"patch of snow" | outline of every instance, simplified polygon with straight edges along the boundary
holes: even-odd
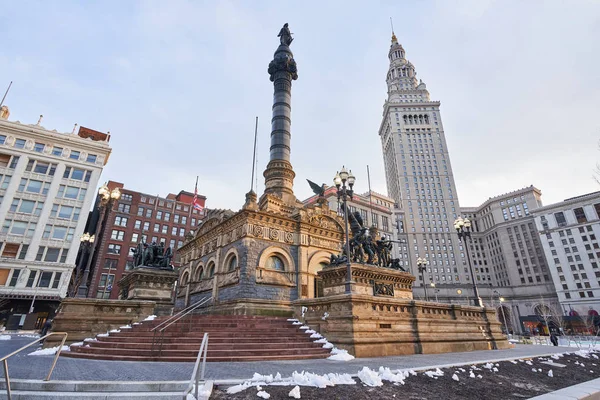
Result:
[[[479,374],[478,376],[477,374],[477,378],[481,379],[482,377],[483,376]]]
[[[97,339],[95,338],[86,338],[85,337],[84,342],[91,341],[97,341]]]
[[[494,365],[493,363],[486,363],[483,367],[487,369],[491,370]]]
[[[476,377],[474,373],[472,372],[474,371],[471,371],[469,377],[471,378],[475,378]]]
[[[112,331],[111,329],[109,333],[117,333],[121,332],[121,331],[117,329],[113,329]]]
[[[416,376],[418,374],[413,370],[412,369],[407,372],[412,376]]]
[[[257,391],[257,396],[262,398],[264,399],[268,399],[270,398],[270,394],[266,393],[268,392],[263,391],[259,391],[258,393]]]
[[[540,368],[538,368],[538,372],[542,372],[542,369]]]
[[[321,347],[327,349],[332,349],[334,347],[332,343],[327,342]]]
[[[11,340],[11,336],[9,335],[0,335],[0,340]]]
[[[229,394],[235,394],[243,391],[252,386],[249,381],[247,381],[241,384],[229,387],[226,392]]]
[[[294,318],[289,318],[291,319],[287,319],[287,321],[292,322],[297,322],[298,320]]]
[[[293,321],[292,325],[302,325],[302,322],[298,321],[294,322]]]
[[[127,325],[119,327],[119,329],[129,329],[133,327],[130,325]]]
[[[373,387],[378,386],[382,386],[383,384],[382,380],[377,372],[372,370],[365,366],[362,370],[358,372],[358,377],[365,385]]]
[[[293,397],[291,398],[299,399],[301,398],[300,391],[300,387],[297,385],[289,392],[288,397]]]
[[[28,354],[28,355],[32,356],[33,355],[37,356],[42,355],[55,355],[58,350],[59,346],[56,346],[56,347],[41,349]],[[62,346],[62,350],[60,351],[69,351],[69,347],[67,346]]]
[[[71,346],[83,346],[84,344],[84,342],[75,342],[77,343],[72,343]]]
[[[131,324],[135,326],[136,325],[140,325],[142,324],[137,322],[135,323]]]
[[[326,320],[329,316],[329,313],[327,312],[325,312],[323,316],[321,318],[322,320]]]
[[[528,365],[532,366],[533,365],[531,361],[526,361],[525,363]]]
[[[278,371],[274,378],[274,381],[278,381],[282,380],[282,377],[280,373]]]
[[[537,369],[536,368],[532,368],[533,373],[534,372],[537,372]]]
[[[34,338],[38,338],[40,337],[39,335],[23,334],[19,334],[18,337]]]
[[[494,372],[498,372],[498,368],[495,367],[491,370]]]
[[[308,326],[304,325],[299,328],[301,330],[306,330],[310,329]]]
[[[459,378],[457,374],[454,374],[452,377],[453,380],[458,382],[459,380]]]
[[[445,375],[443,374],[445,373],[438,368],[434,371],[426,371],[423,373],[431,378],[436,378]]]
[[[355,357],[351,355],[347,352],[347,350],[338,349],[334,347],[333,347],[331,351],[332,355],[328,357],[329,360],[340,361],[348,361],[354,359]],[[326,344],[322,347],[324,347],[328,344]]]
[[[310,338],[314,338],[319,339],[324,337],[320,334],[315,332],[316,333],[313,333],[310,337]]]
[[[458,368],[461,372],[465,372],[467,371],[463,368]]]
[[[107,333],[103,334],[98,334],[97,337],[108,337],[109,335],[108,331]]]
[[[152,321],[158,317],[155,315],[151,315],[147,317],[142,321]]]
[[[309,334],[313,334],[317,332],[311,329],[308,330],[305,330],[305,333]]]
[[[551,370],[548,371],[548,376],[551,377],[553,377],[553,371]]]
[[[510,362],[514,364],[518,364],[516,361],[512,360]]]
[[[307,310],[308,312],[308,308],[304,306],[301,309],[301,316],[304,317],[306,312]]]
[[[326,338],[323,338],[313,341],[315,343],[328,343],[327,339]]]
[[[379,375],[382,380],[389,381],[396,384],[400,384],[404,385],[404,379],[408,376],[408,372],[404,372],[400,371],[399,373],[395,374],[388,368],[386,367],[380,367],[379,370]]]
[[[273,378],[274,379],[272,374],[268,375],[263,375],[256,373],[254,373],[253,377],[249,380],[254,381],[259,381],[269,383],[273,382]]]

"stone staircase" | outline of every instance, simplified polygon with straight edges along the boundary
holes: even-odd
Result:
[[[82,345],[70,345],[70,352],[64,352],[60,355],[66,357],[106,360],[145,361],[195,362],[204,333],[209,333],[207,362],[265,361],[325,358],[329,355],[329,350],[323,349],[321,344],[313,343],[313,339],[296,325],[284,318],[278,317],[205,315],[192,315],[175,323],[166,329],[162,338],[158,332],[155,336],[151,330],[167,318],[158,318],[153,321],[146,321],[129,329],[123,329],[119,332],[111,333],[107,336],[97,336],[96,341],[87,341]]]

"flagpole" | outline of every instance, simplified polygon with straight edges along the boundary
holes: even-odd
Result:
[[[252,168],[251,187],[251,191],[252,191],[254,184],[255,165],[256,155],[257,134],[258,122],[258,116],[256,116],[255,129],[254,141],[253,156]]]
[[[11,81],[1,101],[0,102],[0,106],[1,108],[7,95],[11,87],[13,82]]]

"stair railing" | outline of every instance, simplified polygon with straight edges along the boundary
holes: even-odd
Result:
[[[162,348],[164,340],[164,331],[169,327],[194,311],[198,308],[206,304],[213,299],[211,296],[199,301],[193,305],[186,308],[155,327],[151,330],[153,333],[152,352],[154,352],[155,345],[157,344],[156,335],[158,331],[160,333],[160,337],[159,356],[163,355],[162,354]],[[160,330],[157,328],[163,326]]]
[[[190,381],[188,387],[184,392],[183,399],[186,400],[188,395],[193,388],[195,398],[198,399],[198,386],[200,380],[204,381],[205,369],[207,354],[209,334],[205,332],[203,338],[197,357]],[[200,370],[200,361],[202,358],[202,365]]]
[[[3,364],[5,381],[6,385],[6,391],[8,400],[12,400],[12,395],[11,391],[9,374],[8,365],[8,359],[14,355],[31,346],[51,336],[56,335],[63,335],[63,338],[59,346],[47,376],[43,381],[49,381],[63,347],[68,335],[66,332],[53,332],[37,339],[36,340],[1,358],[0,360]]]

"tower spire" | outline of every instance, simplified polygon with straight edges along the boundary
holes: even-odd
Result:
[[[394,32],[393,22],[392,17],[390,17],[390,21],[392,36],[392,40],[391,38],[392,44],[397,43],[397,38]]]

